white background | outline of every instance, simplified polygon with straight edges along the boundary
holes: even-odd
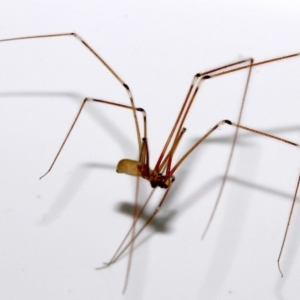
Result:
[[[79,42],[72,37],[0,43],[0,139],[1,143],[0,168],[0,299],[295,299],[299,293],[300,247],[300,215],[297,205],[282,260],[283,280],[277,268],[277,260],[299,171],[299,149],[241,131],[226,187],[219,208],[205,240],[200,239],[212,209],[225,168],[233,130],[225,125],[186,160],[177,173],[174,187],[158,217],[162,230],[152,227],[143,233],[141,246],[136,250],[128,288],[125,297],[121,294],[126,272],[126,257],[107,270],[95,271],[96,267],[109,260],[130,225],[131,217],[119,208],[133,203],[136,179],[114,172],[118,160],[125,157],[135,159],[138,153],[131,111],[95,104],[88,105],[52,171],[42,181],[38,179],[49,167],[84,97],[88,96],[129,104],[125,90]],[[194,74],[245,58],[253,57],[257,61],[300,51],[300,7],[298,1],[155,1],[146,4],[136,1],[2,1],[0,5],[0,39],[38,34],[77,32],[103,57],[131,88],[137,105],[147,110],[151,162],[154,166],[184,98]],[[300,57],[253,69],[252,77],[242,124],[299,142]],[[247,72],[243,71],[204,82],[186,125],[187,129],[175,160],[209,129],[222,119],[236,120]],[[144,200],[151,189],[148,183],[142,185],[140,198]],[[156,200],[162,195],[158,192]]]

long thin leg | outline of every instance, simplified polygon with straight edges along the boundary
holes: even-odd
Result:
[[[283,142],[290,145],[295,146],[300,148],[300,144],[295,143],[290,141],[270,134],[257,130],[232,122],[228,120],[223,120],[216,125],[203,136],[199,141],[195,143],[195,145],[190,148],[186,153],[177,163],[173,168],[170,173],[173,174],[181,164],[189,155],[193,150],[194,150],[205,140],[217,129],[224,124],[230,125],[235,127],[241,129],[257,134]],[[279,255],[278,259],[277,261],[279,270],[282,276],[283,276],[282,272],[280,268],[280,260],[283,250],[288,232],[291,219],[295,204],[299,187],[300,183],[300,177],[299,177],[296,188],[292,204],[290,211],[287,225]]]
[[[280,261],[283,250],[286,240],[290,224],[291,220],[291,219],[293,212],[297,197],[300,181],[300,177],[299,175],[296,187],[292,204],[289,214],[288,221],[285,232],[283,240],[280,251],[277,262],[278,264],[278,268],[281,275],[282,278],[283,276],[283,274],[280,267]]]
[[[131,237],[132,243],[130,244],[129,251],[129,255],[127,263],[127,267],[126,272],[124,285],[122,293],[124,294],[126,290],[129,279],[130,273],[133,257],[134,244],[134,240],[136,229],[136,223],[138,219],[138,201],[139,191],[140,177],[137,177],[136,180],[136,189],[134,205],[133,214],[133,224],[131,232]]]
[[[80,37],[77,33],[72,32],[70,33],[51,34],[43,35],[39,35],[20,37],[4,39],[0,39],[0,42],[16,41],[21,40],[33,39],[44,38],[59,37],[72,36],[76,38],[78,40],[97,58],[107,69],[122,85],[126,90],[127,93],[129,97],[132,108],[136,108],[134,102],[132,93],[129,87],[121,78],[108,64],[91,46]],[[137,138],[138,142],[139,150],[141,149],[141,138],[136,111],[136,109],[133,109],[133,113],[136,130]]]
[[[285,232],[281,246],[281,247],[277,262],[279,271],[282,277],[283,277],[283,274],[280,267],[280,259],[283,251],[287,236],[293,212],[297,197],[300,181],[300,177],[299,175],[298,179],[294,195],[291,207],[289,214],[288,221],[287,223]],[[226,121],[227,124],[232,125],[236,127],[250,131],[256,133],[261,134],[268,137],[275,138],[281,141],[295,146],[300,147],[300,145],[283,139],[275,137],[271,135],[254,130],[237,124],[235,124],[229,121]]]
[[[96,268],[96,270],[100,270],[105,268],[116,262],[124,253],[129,247],[130,254],[129,255],[128,265],[126,273],[125,281],[124,286],[122,292],[124,294],[127,288],[128,282],[129,280],[130,270],[132,259],[132,255],[134,248],[134,243],[137,238],[145,228],[149,225],[156,215],[160,209],[165,200],[170,189],[172,185],[172,183],[166,191],[163,197],[154,211],[139,230],[136,234],[135,231],[135,226],[138,220],[152,196],[155,190],[155,189],[152,190],[145,203],[141,209],[138,213],[136,211],[136,215],[133,220],[134,220],[132,225],[131,227],[124,238],[122,242],[113,256],[111,260],[102,267]],[[131,238],[129,242],[122,248],[122,247],[129,236],[131,232]]]
[[[172,129],[155,166],[154,171],[161,172],[162,167],[163,167],[161,163],[164,159],[168,148],[172,140],[172,137],[175,141],[180,134],[181,131],[192,104],[196,96],[199,91],[202,82],[212,77],[215,72],[222,70],[227,69],[231,70],[232,68],[237,69],[236,66],[243,64],[252,62],[252,59],[246,59],[234,63],[228,64],[224,66],[211,70],[202,74],[198,73],[194,76],[190,87],[177,118]],[[170,169],[170,161],[168,167],[167,165],[167,169]],[[248,64],[246,67],[249,68]]]
[[[191,153],[193,151],[204,141],[217,129],[224,124],[227,124],[245,130],[271,138],[300,148],[300,144],[295,143],[290,141],[270,134],[244,126],[232,122],[228,120],[222,120],[212,128],[201,138],[185,153],[172,169],[171,171],[171,175],[175,173],[175,172],[178,168],[183,162]]]
[[[124,253],[131,245],[137,238],[141,233],[151,222],[160,209],[166,198],[169,192],[172,185],[171,183],[170,185],[166,191],[158,205],[154,211],[135,235],[134,238],[129,241],[115,257],[109,264],[112,264],[116,262]],[[101,269],[104,267],[100,268],[102,267],[98,268],[96,269]],[[125,283],[125,287],[127,284],[128,283]]]
[[[123,290],[123,294],[125,293],[129,279],[131,266],[132,264],[133,256],[134,244],[136,228],[136,223],[138,219],[139,212],[138,211],[138,204],[139,190],[140,178],[141,177],[137,176],[136,181],[136,189],[133,214],[133,219],[131,233],[131,239],[132,243],[130,243],[129,251],[129,255],[127,263],[127,268],[126,272],[124,285]],[[145,166],[149,171],[149,153],[148,148],[147,137],[144,137],[143,140],[141,151],[139,156],[139,160],[140,164],[145,164]],[[148,197],[149,201],[153,193],[150,193],[150,196]],[[148,202],[147,200],[144,206],[145,208]],[[143,212],[142,208],[141,210],[141,214]],[[154,193],[154,188],[153,191]]]
[[[98,99],[90,98],[85,98],[82,103],[76,116],[65,138],[56,155],[50,167],[45,174],[40,177],[40,179],[41,179],[49,173],[53,167],[65,144],[71,133],[83,109],[85,105],[88,101],[93,101],[99,103],[107,104],[132,110],[142,112],[143,114],[144,130],[144,134],[147,134],[146,117],[146,112],[141,108],[137,108],[130,106],[108,101]]]
[[[108,267],[117,260],[116,259],[116,258],[121,250],[127,239],[133,230],[133,228],[136,224],[139,218],[140,218],[144,211],[147,205],[152,197],[154,192],[157,189],[152,189],[152,190],[144,204],[138,213],[136,219],[135,217],[134,221],[120,244],[110,260],[101,267],[96,268],[96,270],[100,270]]]
[[[220,188],[212,211],[208,222],[203,232],[201,239],[204,240],[205,236],[208,231],[218,206],[225,186],[227,179],[234,152],[238,134],[238,127],[236,127],[232,144],[229,156],[224,174]],[[241,104],[240,110],[239,112],[237,124],[240,124],[242,116],[249,84],[251,75],[252,68],[251,67],[253,64],[253,59],[250,59],[250,66],[245,87]]]
[[[300,52],[298,53],[296,53],[284,56],[278,57],[271,59],[266,60],[258,62],[252,64],[251,67],[254,67],[265,64],[271,63],[277,61],[288,59],[294,57],[300,56]],[[209,77],[211,77],[211,78],[225,75],[226,74],[234,72],[245,69],[250,67],[251,66],[244,66],[242,67],[235,68],[222,72],[217,72]],[[210,72],[212,71],[208,71],[204,73],[201,74],[204,75],[212,73]]]

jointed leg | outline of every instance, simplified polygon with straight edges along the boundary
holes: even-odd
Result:
[[[189,155],[193,150],[194,150],[205,140],[217,129],[224,124],[230,125],[240,129],[248,131],[257,134],[286,143],[287,144],[298,147],[300,148],[300,144],[295,143],[291,141],[275,136],[264,132],[247,127],[236,123],[234,123],[228,120],[223,120],[216,125],[210,130],[197,142],[186,153],[177,163],[173,168],[170,173],[173,174],[181,164]],[[295,191],[293,200],[289,215],[288,221],[282,244],[279,255],[278,260],[278,267],[281,274],[283,277],[280,267],[280,260],[286,239],[292,215],[296,200],[299,187],[300,183],[300,177],[299,177]]]
[[[182,106],[174,125],[166,142],[164,146],[160,156],[154,168],[155,172],[160,172],[163,166],[161,163],[165,158],[166,153],[168,148],[173,142],[171,144],[172,138],[174,142],[180,135],[184,125],[184,123],[191,107],[199,91],[201,85],[204,81],[213,77],[215,73],[221,71],[219,70],[223,70],[230,69],[228,70],[237,69],[238,65],[248,64],[245,68],[249,68],[252,64],[253,60],[251,59],[246,59],[217,68],[211,70],[204,73],[198,73],[194,76],[185,99]],[[243,102],[242,104],[240,114],[241,115],[243,107]],[[166,168],[170,169],[170,165]]]
[[[124,239],[112,258],[109,262],[105,264],[105,266],[97,268],[97,270],[105,268],[110,265],[116,262],[124,253],[136,239],[140,234],[151,222],[160,209],[165,200],[170,189],[172,185],[173,184],[171,184],[166,191],[163,196],[155,210],[146,221],[131,240],[123,247],[125,241],[128,237],[132,230],[132,226],[129,230]],[[137,217],[136,222],[131,226],[135,225],[139,217],[140,217],[145,207],[152,196],[153,193],[155,189],[153,189],[146,201],[146,202],[141,209],[137,215]]]
[[[120,83],[125,88],[130,100],[131,106],[133,109],[133,113],[136,129],[138,144],[140,150],[141,148],[141,137],[138,125],[137,115],[133,98],[132,93],[129,87],[121,78],[109,65],[91,46],[80,37],[77,33],[72,32],[70,33],[51,34],[43,35],[38,35],[21,37],[4,39],[0,39],[0,44],[1,42],[16,41],[20,40],[37,39],[46,38],[59,37],[72,36],[76,38],[78,40],[97,58],[106,68]]]
[[[88,101],[93,101],[99,103],[107,104],[132,110],[141,112],[143,113],[144,131],[145,136],[146,134],[146,127],[147,129],[146,122],[146,112],[141,108],[137,108],[130,106],[117,103],[108,101],[90,98],[85,98],[82,103],[76,116],[64,140],[55,157],[50,167],[46,173],[40,177],[40,179],[47,175],[50,172],[54,165],[63,148],[73,129],[85,105]]]

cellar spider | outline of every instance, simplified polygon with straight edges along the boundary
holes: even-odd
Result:
[[[105,268],[116,262],[126,251],[129,251],[129,256],[125,282],[123,291],[125,292],[128,282],[135,240],[154,218],[167,198],[175,179],[174,174],[189,155],[204,141],[221,126],[226,125],[235,127],[235,132],[227,165],[214,207],[207,225],[202,236],[204,237],[212,221],[221,197],[226,181],[233,155],[239,129],[257,134],[275,140],[285,143],[292,146],[300,147],[300,145],[291,141],[284,139],[274,135],[241,125],[241,120],[252,70],[254,67],[300,56],[300,53],[296,53],[271,59],[255,62],[252,58],[242,60],[203,72],[195,75],[189,88],[178,115],[165,144],[161,152],[153,169],[150,168],[149,148],[147,134],[147,123],[146,112],[143,108],[137,107],[134,102],[133,95],[129,87],[121,78],[91,46],[76,33],[63,33],[57,34],[38,35],[4,39],[0,40],[2,42],[32,39],[71,36],[75,38],[81,43],[95,56],[126,90],[129,98],[129,105],[93,98],[85,98],[82,103],[76,116],[52,163],[46,173],[41,176],[40,179],[47,175],[52,169],[58,158],[78,119],[84,107],[87,102],[95,102],[101,104],[105,104],[122,108],[132,111],[135,125],[139,152],[139,156],[137,160],[131,159],[121,159],[117,165],[116,172],[138,177],[137,178],[137,184],[132,224],[126,235],[110,260],[102,267],[97,268],[97,270]],[[184,126],[187,117],[191,107],[204,81],[241,70],[248,70],[247,78],[241,103],[237,122],[233,122],[225,119],[217,123],[192,146],[185,153],[177,162],[173,163],[173,156],[186,130]],[[158,205],[139,230],[135,228],[137,222],[143,214],[154,192],[157,187],[166,190],[160,200]],[[281,247],[277,261],[279,272],[283,276],[280,266],[280,261],[286,240],[297,196],[300,180],[299,175],[296,186]],[[138,207],[138,189],[140,177],[148,181],[153,189],[142,207]],[[142,130],[141,130],[137,114],[141,114],[143,119]]]

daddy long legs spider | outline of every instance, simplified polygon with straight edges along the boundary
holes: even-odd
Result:
[[[120,160],[117,166],[117,172],[143,178],[149,181],[153,190],[144,205],[138,210],[138,196],[135,197],[135,201],[132,225],[115,253],[106,265],[97,269],[104,268],[114,263],[129,249],[129,258],[124,290],[125,291],[128,281],[133,250],[135,241],[140,234],[150,223],[154,218],[165,201],[175,179],[175,173],[188,156],[203,142],[213,134],[216,130],[222,126],[230,126],[236,129],[227,165],[216,203],[205,232],[206,233],[213,217],[222,194],[232,159],[237,138],[238,130],[246,131],[288,144],[289,145],[299,147],[299,144],[265,132],[242,125],[241,124],[243,109],[246,98],[252,70],[258,66],[274,63],[277,61],[291,59],[300,55],[300,53],[296,53],[271,59],[256,62],[252,59],[245,59],[200,73],[198,73],[194,76],[173,127],[153,169],[150,166],[149,147],[148,143],[146,111],[142,108],[136,106],[129,85],[123,81],[119,75],[98,55],[96,51],[79,36],[75,33],[42,35],[3,39],[0,42],[70,36],[74,37],[86,47],[104,66],[116,79],[123,87],[128,95],[129,101],[128,105],[96,98],[85,98],[82,103],[76,116],[64,140],[48,170],[41,178],[51,171],[59,156],[77,121],[86,103],[91,102],[119,107],[133,112],[133,115],[136,131],[139,153],[138,159],[124,159]],[[236,122],[224,119],[216,124],[212,124],[211,129],[195,143],[192,147],[188,148],[183,156],[179,160],[174,161],[174,154],[185,132],[185,122],[191,107],[196,97],[205,81],[228,74],[240,71],[241,70],[248,70],[248,75],[246,81],[239,111],[239,115]],[[152,195],[156,188],[166,189],[157,207],[144,223],[140,229],[136,230],[136,224],[142,215]],[[283,240],[278,259],[278,267],[281,274],[280,264],[280,260],[286,239],[292,214],[296,200],[300,178],[299,176],[295,190],[294,196]],[[143,120],[141,125],[138,119],[138,114],[142,115]]]

